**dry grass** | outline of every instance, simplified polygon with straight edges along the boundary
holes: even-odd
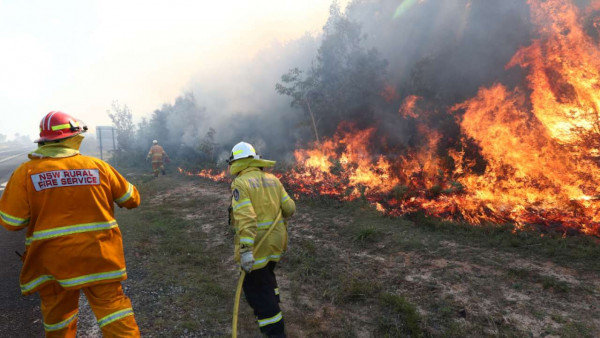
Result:
[[[535,336],[593,337],[600,335],[600,245],[593,238],[541,238],[538,233],[516,232],[509,226],[475,227],[429,219],[419,214],[397,219],[381,216],[362,203],[299,200],[297,213],[289,225],[290,248],[277,270],[287,331],[290,337],[426,337]],[[127,285],[143,336],[227,336],[231,334],[230,324],[234,290],[238,274],[233,262],[232,231],[227,227],[228,186],[196,178],[170,176],[152,180],[144,176],[130,178],[139,185],[144,201],[137,211],[119,211],[117,216],[124,236],[129,274]],[[259,337],[251,310],[243,301],[240,313],[240,337]]]

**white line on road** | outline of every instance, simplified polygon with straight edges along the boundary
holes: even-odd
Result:
[[[1,184],[0,185],[0,192],[4,191],[6,186],[8,182],[7,180],[6,182],[5,182]]]
[[[31,147],[22,147],[18,148],[10,147],[6,147],[4,148],[0,148],[0,155],[3,154],[12,152],[17,151],[26,150],[24,149],[28,149]]]
[[[21,153],[5,158],[0,160],[0,164],[2,162],[4,162],[17,157],[28,153],[30,152],[28,151]]]

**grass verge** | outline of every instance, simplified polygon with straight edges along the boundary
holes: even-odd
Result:
[[[400,219],[383,216],[363,202],[343,203],[330,200],[297,200],[297,213],[289,224],[290,245],[277,271],[287,332],[290,337],[363,337],[367,336],[414,337],[542,336],[550,334],[562,336],[600,336],[599,310],[600,296],[600,246],[597,239],[586,237],[563,237],[518,229],[510,225],[491,225],[475,226],[444,221],[416,213]],[[232,233],[226,224],[229,193],[228,185],[176,175],[156,179],[134,172],[129,177],[139,188],[144,201],[138,210],[116,212],[124,236],[129,276],[127,291],[134,301],[135,311],[144,336],[230,336],[231,311],[237,274],[233,259]],[[240,336],[259,336],[251,311],[242,298],[240,317]]]

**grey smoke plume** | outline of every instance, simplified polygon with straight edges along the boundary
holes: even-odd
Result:
[[[459,131],[452,118],[447,116],[447,108],[475,95],[479,87],[498,82],[513,86],[523,81],[524,71],[518,68],[504,69],[518,48],[529,44],[534,36],[527,2],[520,0],[420,0],[408,1],[386,0],[355,0],[347,8],[344,17],[359,26],[361,33],[360,46],[366,55],[373,55],[387,61],[384,81],[396,90],[396,96],[378,101],[371,98],[353,105],[354,111],[330,113],[327,108],[322,112],[321,131],[325,137],[331,136],[338,122],[346,119],[355,122],[358,127],[378,126],[377,135],[393,148],[416,143],[413,123],[399,116],[398,107],[408,95],[417,95],[423,98],[438,115],[431,118],[432,127],[442,130],[448,139],[456,139]],[[299,68],[306,74],[319,66],[319,49],[328,36],[314,37],[308,35],[296,41],[273,45],[249,61],[235,65],[224,64],[208,72],[196,75],[190,85],[195,104],[187,108],[196,112],[187,117],[200,119],[190,124],[180,120],[183,113],[167,113],[167,125],[184,131],[183,143],[194,148],[210,127],[216,129],[215,142],[219,144],[219,157],[225,158],[233,145],[242,140],[253,143],[266,158],[286,159],[295,147],[304,145],[314,137],[307,120],[305,106],[290,107],[291,97],[277,94],[274,87],[290,69]],[[577,5],[585,6],[590,0],[577,0]],[[345,83],[361,82],[359,75]],[[359,101],[362,97],[359,90],[352,98]],[[339,86],[338,93],[348,90],[347,86]],[[331,95],[320,100],[334,102]],[[324,74],[329,70],[325,68],[318,69]]]
[[[281,154],[290,152],[294,148],[298,134],[294,127],[298,122],[298,112],[291,108],[287,98],[277,94],[274,90],[274,85],[278,82],[281,75],[291,67],[308,67],[315,55],[318,45],[318,39],[308,34],[298,40],[282,44],[274,44],[245,63],[233,66],[224,64],[208,73],[198,75],[190,85],[196,101],[206,109],[205,120],[201,121],[205,129],[211,127],[216,130],[216,141],[224,147],[220,158],[228,157],[228,152],[235,143],[243,140],[251,143],[266,157],[277,157]]]
[[[366,37],[365,44],[377,48],[389,62],[390,77],[392,82],[397,85],[401,95],[415,94],[449,102],[461,100],[474,94],[478,87],[497,81],[515,80],[514,74],[509,74],[503,69],[518,48],[528,43],[531,37],[531,27],[529,15],[529,7],[525,1],[455,0],[451,1],[437,0],[417,1],[413,6],[397,15],[399,1],[383,0],[381,1],[354,1],[348,10],[348,16],[361,24]]]

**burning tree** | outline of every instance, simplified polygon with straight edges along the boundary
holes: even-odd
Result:
[[[509,86],[498,81],[481,87],[468,95],[450,90],[442,96],[424,79],[429,67],[442,57],[421,57],[407,77],[396,84],[389,82],[386,63],[376,51],[363,48],[360,26],[342,14],[334,3],[316,59],[308,70],[292,69],[276,87],[278,93],[291,96],[291,104],[306,111],[316,142],[301,141],[294,153],[295,165],[281,177],[297,193],[313,196],[328,196],[344,200],[363,199],[381,211],[393,215],[421,212],[441,218],[467,221],[474,224],[511,222],[518,227],[536,227],[543,231],[555,229],[564,233],[581,233],[600,236],[600,119],[600,48],[598,44],[600,1],[592,1],[587,9],[581,10],[570,0],[528,0],[534,37],[527,46],[520,48],[504,61],[506,70],[522,69],[525,76]],[[221,180],[225,177],[205,172],[203,176]],[[464,1],[465,13],[472,7],[475,1]],[[483,1],[477,5],[480,10],[486,6]],[[414,2],[413,7],[427,4]]]
[[[305,72],[297,68],[292,69],[281,77],[282,83],[276,84],[276,89],[279,94],[291,96],[291,106],[300,108],[306,112],[310,119],[309,123],[315,136],[315,140],[319,142],[320,134],[331,135],[342,121],[350,120],[363,125],[371,123],[374,118],[375,110],[379,103],[384,101],[380,94],[384,91],[387,82],[385,78],[387,62],[381,58],[375,49],[366,50],[361,43],[362,39],[360,26],[342,14],[338,5],[334,2],[330,9],[330,16],[324,28],[323,39],[312,67]]]
[[[522,226],[534,225],[590,234],[600,235],[600,215],[596,200],[599,194],[600,172],[596,159],[598,155],[598,112],[600,101],[600,48],[582,27],[583,15],[570,0],[530,1],[532,20],[537,28],[538,36],[530,46],[520,49],[507,64],[507,68],[519,66],[530,72],[525,81],[529,90],[520,87],[510,90],[500,83],[480,90],[476,96],[448,109],[456,118],[462,136],[440,154],[440,144],[447,136],[426,122],[428,112],[418,108],[419,97],[407,96],[399,110],[403,118],[414,120],[417,133],[423,141],[409,147],[398,147],[379,150],[385,143],[386,135],[378,135],[379,126],[357,127],[364,124],[340,124],[334,136],[323,140],[321,147],[296,150],[295,156],[299,167],[285,177],[288,182],[302,193],[336,196],[343,199],[365,198],[380,209],[392,214],[402,214],[418,210],[444,218],[463,219],[473,223],[510,221]],[[486,164],[483,168],[466,155],[471,143],[476,145]],[[600,3],[593,2],[588,14],[598,10]],[[444,153],[452,159],[450,165],[444,161]]]

